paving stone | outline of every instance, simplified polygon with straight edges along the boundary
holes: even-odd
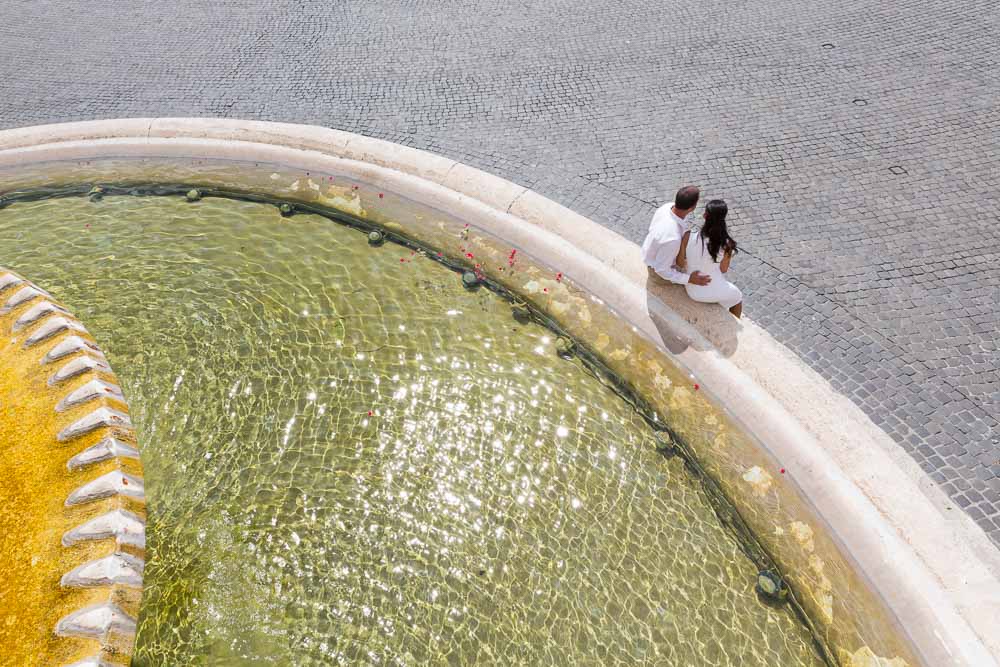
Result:
[[[1000,15],[993,0],[930,4],[921,0],[764,1],[495,3],[467,0],[446,3],[217,0],[209,13],[196,1],[107,0],[97,12],[89,3],[7,2],[0,28],[0,128],[95,118],[168,115],[246,118],[325,125],[433,151],[530,187],[638,242],[653,212],[684,181],[730,202],[732,229],[742,249],[731,274],[746,295],[746,312],[853,400],[952,494],[979,492],[978,523],[1000,545],[997,467],[979,455],[1000,455],[1000,314],[1000,95]]]

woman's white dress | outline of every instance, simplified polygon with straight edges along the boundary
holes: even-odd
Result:
[[[718,303],[727,308],[742,302],[743,298],[741,291],[727,280],[720,269],[720,263],[723,258],[723,252],[721,248],[718,254],[719,262],[713,260],[707,249],[707,243],[703,241],[700,232],[691,232],[686,249],[687,265],[686,269],[690,274],[696,271],[706,274],[711,277],[711,282],[706,286],[695,285],[690,283],[686,284],[686,289],[690,298],[696,301],[708,303]]]

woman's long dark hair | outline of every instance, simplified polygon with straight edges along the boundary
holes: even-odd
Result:
[[[708,202],[705,211],[705,220],[701,230],[702,242],[707,245],[707,249],[714,262],[718,262],[718,255],[721,248],[733,254],[738,253],[736,241],[729,236],[726,223],[728,208],[723,200],[716,199]]]

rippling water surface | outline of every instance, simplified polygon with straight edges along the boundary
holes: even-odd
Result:
[[[465,292],[456,273],[394,244],[371,249],[362,233],[307,214],[283,220],[272,206],[214,199],[188,204],[180,198],[121,197],[95,202],[80,198],[16,204],[0,211],[0,262],[36,281],[70,306],[97,337],[123,383],[142,445],[150,507],[150,548],[136,665],[518,664],[819,665],[807,635],[788,609],[764,606],[753,591],[754,568],[719,522],[681,463],[656,454],[651,431],[628,406],[577,363],[556,357],[552,333],[537,325],[514,322],[507,303],[485,290]]]

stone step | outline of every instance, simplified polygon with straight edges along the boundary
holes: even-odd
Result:
[[[60,341],[47,353],[43,359],[43,363],[51,363],[72,354],[79,352],[84,352],[91,356],[100,360],[106,362],[106,357],[99,347],[94,343],[75,335],[64,338]]]
[[[76,438],[98,429],[106,427],[131,428],[132,424],[130,418],[126,413],[107,407],[103,406],[93,411],[64,429],[57,436],[58,442],[65,442]]]
[[[69,330],[87,333],[85,327],[76,320],[60,316],[58,317],[50,317],[27,338],[24,345],[25,349],[31,347],[59,333]]]
[[[116,509],[94,518],[66,532],[63,536],[61,541],[64,546],[68,547],[84,541],[101,540],[113,536],[119,546],[128,546],[145,549],[145,521],[139,516],[124,509]]]
[[[11,296],[0,310],[0,315],[7,314],[15,308],[22,304],[39,297],[46,297],[50,296],[48,293],[29,283],[18,290]]]
[[[102,398],[113,398],[124,403],[124,397],[119,386],[100,379],[93,379],[71,392],[56,405],[56,412],[63,412],[71,408],[90,401]]]
[[[58,622],[55,629],[57,635],[95,639],[106,642],[111,636],[134,637],[136,629],[136,621],[116,604],[108,602],[78,610],[67,615]]]
[[[120,667],[122,666],[110,663],[102,659],[98,654],[84,659],[66,666],[67,667]]]
[[[82,355],[71,360],[65,364],[48,379],[49,387],[88,372],[92,372],[101,371],[107,373],[112,373],[109,365],[104,361],[86,355]]]
[[[140,457],[137,449],[113,437],[107,437],[97,444],[90,447],[68,460],[67,467],[71,470],[77,470],[92,464],[115,458],[130,458],[138,460]]]
[[[24,279],[12,273],[7,272],[0,275],[0,293],[10,288],[25,282]]]
[[[102,657],[98,655],[93,655],[88,658],[75,662],[71,665],[66,665],[66,667],[121,667],[121,665],[114,665],[100,658]]]
[[[116,585],[137,588],[141,588],[143,579],[144,561],[137,557],[124,553],[114,553],[99,559],[93,560],[81,565],[64,575],[60,582],[61,586],[68,588],[87,588]]]
[[[65,503],[66,506],[74,506],[117,495],[139,500],[145,502],[143,479],[118,471],[111,471],[99,477],[82,485],[70,493]]]
[[[55,314],[59,314],[68,315],[68,312],[62,307],[47,300],[43,300],[30,308],[16,320],[11,330],[15,332],[23,328],[32,324],[44,317]]]

